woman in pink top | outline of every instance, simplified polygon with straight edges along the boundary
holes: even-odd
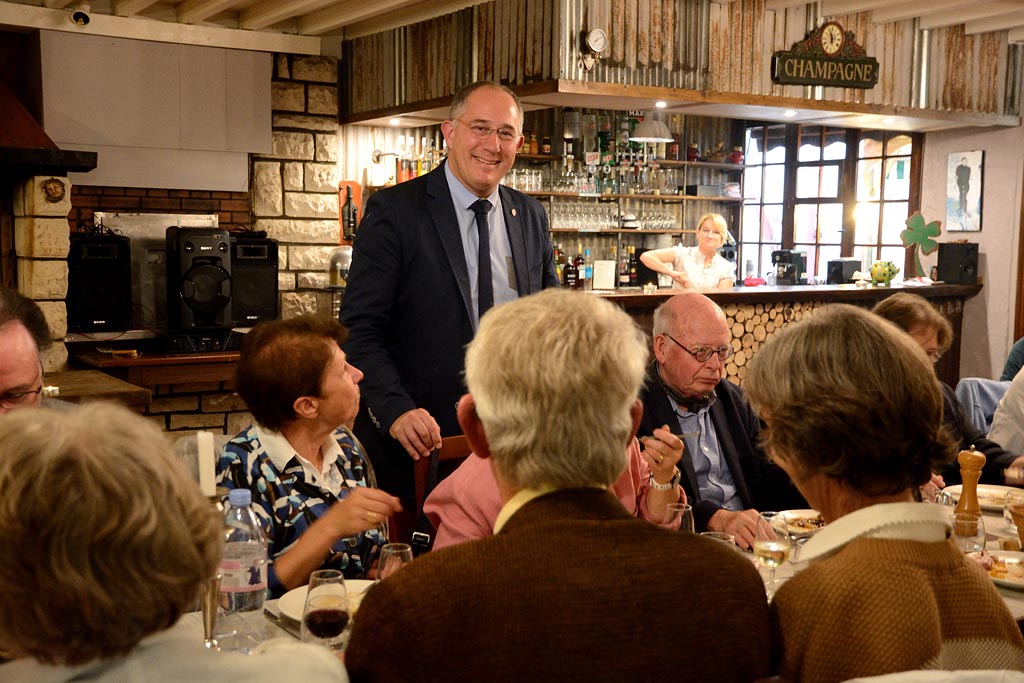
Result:
[[[423,509],[436,530],[433,549],[490,536],[502,505],[496,480],[488,461],[472,453],[453,473],[441,481],[426,499]],[[680,485],[677,464],[682,455],[683,442],[666,427],[654,430],[654,436],[644,438],[645,450],[641,452],[639,442],[634,438],[627,449],[626,468],[611,489],[632,515],[662,525],[666,504],[686,501],[686,496]]]

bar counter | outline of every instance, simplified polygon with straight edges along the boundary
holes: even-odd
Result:
[[[781,327],[801,319],[821,306],[831,303],[845,303],[870,308],[879,301],[897,292],[907,292],[927,298],[943,313],[953,326],[954,338],[952,346],[936,365],[936,373],[941,380],[954,387],[960,377],[960,348],[964,301],[980,293],[981,285],[960,285],[939,284],[926,286],[858,287],[854,285],[774,286],[739,287],[729,290],[699,290],[721,306],[729,322],[735,354],[726,364],[726,377],[739,384],[746,373],[746,364],[762,343]],[[682,289],[661,289],[651,294],[644,294],[639,288],[599,294],[622,307],[648,334],[652,329],[654,309]]]

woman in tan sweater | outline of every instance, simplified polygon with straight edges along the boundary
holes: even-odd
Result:
[[[913,669],[1024,669],[1024,638],[988,577],[968,560],[949,539],[950,523],[942,507],[913,501],[912,490],[929,480],[932,469],[953,457],[954,444],[942,424],[943,398],[929,360],[912,339],[877,317],[853,306],[835,305],[777,334],[752,360],[744,387],[768,428],[762,434],[769,455],[786,471],[810,504],[820,511],[828,525],[804,545],[800,556],[809,566],[780,588],[772,604],[780,651],[781,673],[788,679],[805,683],[822,683]]]

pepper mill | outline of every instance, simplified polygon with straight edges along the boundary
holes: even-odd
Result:
[[[969,450],[961,450],[957,457],[960,468],[962,483],[961,495],[955,508],[955,513],[971,513],[981,515],[981,510],[977,494],[977,488],[982,469],[986,462],[985,454],[975,451],[973,444]]]

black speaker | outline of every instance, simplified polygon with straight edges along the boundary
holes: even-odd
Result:
[[[131,254],[129,237],[104,233],[100,235],[75,233],[70,236],[69,269],[69,288],[66,302],[68,330],[72,332],[123,331],[129,329],[132,317]]]
[[[243,234],[234,234],[231,240],[232,268],[232,319],[235,326],[250,326],[260,322],[277,319],[278,304],[278,241],[263,236],[254,237]]]
[[[838,259],[828,261],[827,265],[826,284],[841,284],[853,282],[853,274],[862,267],[859,259],[851,257],[845,257]]]
[[[227,328],[232,325],[231,295],[232,291],[231,274],[230,235],[228,231],[217,228],[185,228],[172,226],[166,229],[167,272],[167,299],[169,328],[173,331],[198,329]]]
[[[949,242],[938,244],[938,260],[937,269],[938,279],[948,284],[977,284],[978,265],[978,244],[966,242]]]

